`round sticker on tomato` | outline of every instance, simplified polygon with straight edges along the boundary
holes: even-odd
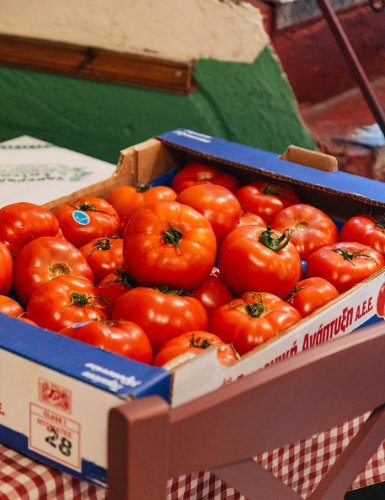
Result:
[[[72,219],[73,217],[74,221],[81,225],[87,225],[90,223],[90,219],[89,215],[85,212],[80,210],[74,210],[72,214]]]

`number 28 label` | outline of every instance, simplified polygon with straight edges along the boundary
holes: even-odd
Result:
[[[29,448],[48,458],[78,471],[81,471],[80,438],[80,424],[74,421],[33,403],[30,403],[30,410]]]

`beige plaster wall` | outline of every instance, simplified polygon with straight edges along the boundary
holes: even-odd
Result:
[[[179,60],[209,58],[225,61],[244,62],[253,62],[269,40],[264,28],[260,11],[252,5],[232,0],[14,0],[0,0],[0,33],[53,40],[126,52]]]

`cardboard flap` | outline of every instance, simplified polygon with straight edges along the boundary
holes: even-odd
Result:
[[[333,172],[338,170],[338,161],[334,156],[319,152],[310,150],[296,146],[290,145],[286,150],[280,157],[282,159],[291,162],[318,169],[324,171]]]

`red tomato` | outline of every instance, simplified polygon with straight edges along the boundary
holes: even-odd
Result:
[[[338,296],[339,294],[336,288],[324,278],[316,277],[311,277],[299,281],[289,296],[285,298],[285,301],[289,303],[299,312],[302,317],[306,317]]]
[[[383,283],[380,289],[377,297],[376,306],[376,311],[378,316],[381,317],[385,317],[385,283]]]
[[[237,352],[242,355],[281,333],[285,330],[299,321],[301,317],[297,310],[289,304],[273,294],[263,292],[259,293],[247,292],[241,298],[235,299],[228,304],[221,306],[213,313],[210,323],[209,330],[220,337],[224,342],[233,344]]]
[[[194,297],[179,295],[177,291],[160,290],[142,287],[138,287],[128,291],[117,299],[113,307],[112,315],[112,319],[117,320],[125,320],[132,321],[142,327],[145,332],[149,337],[155,353],[169,340],[183,333],[194,330],[207,330],[208,323],[208,319],[206,311],[201,303]]]
[[[10,251],[6,245],[0,241],[0,294],[8,295],[10,292],[12,287],[14,268],[14,262]]]
[[[23,314],[24,310],[22,306],[19,302],[12,298],[6,295],[0,295],[0,313],[16,318]]]
[[[33,321],[25,314],[22,315],[17,317],[19,320],[32,325],[37,326],[36,322]]]
[[[212,184],[199,184],[190,187],[182,191],[177,198],[178,202],[192,207],[202,214],[210,223],[215,234],[218,248],[220,247],[226,235],[236,227],[242,211],[239,202],[232,192],[223,186]]]
[[[118,297],[129,290],[136,284],[130,274],[126,272],[120,267],[117,271],[106,276],[97,284],[96,288],[98,296],[103,298],[112,310],[112,306]]]
[[[94,284],[83,277],[62,275],[56,277],[41,285],[38,290],[35,290],[30,299],[26,311],[29,318],[41,327],[57,332],[76,323],[94,320],[101,321],[108,319],[105,304],[96,296]]]
[[[300,257],[295,247],[290,241],[290,232],[286,232],[281,235],[274,232],[269,228],[254,226],[239,226],[226,237],[219,252],[218,266],[223,280],[233,293],[238,296],[247,291],[262,291],[272,293],[282,298],[290,293],[300,278],[302,271]]]
[[[139,325],[129,321],[94,321],[96,320],[83,323],[76,323],[61,330],[59,333],[66,336],[79,341],[104,349],[140,362],[150,364],[153,358],[151,345],[147,336]]]
[[[243,211],[239,219],[237,224],[238,226],[247,225],[254,225],[261,226],[266,228],[266,224],[264,220],[259,215],[251,213],[252,212]]]
[[[220,306],[227,303],[234,298],[233,294],[221,279],[219,270],[218,268],[214,268],[207,279],[202,284],[192,292],[192,296],[199,300],[205,308],[208,315],[210,317],[213,311]]]
[[[38,238],[26,244],[17,257],[15,261],[14,284],[15,293],[22,304],[26,305],[34,290],[53,278],[62,275],[75,275],[84,277],[93,282],[93,274],[83,254],[73,245],[64,239],[46,236]]]
[[[176,202],[164,201],[146,205],[134,213],[127,226],[124,237],[123,250],[124,267],[140,285],[159,286],[167,285],[171,288],[180,288],[186,290],[192,290],[202,284],[212,270],[216,256],[216,238],[211,226],[204,216],[191,207]]]
[[[225,172],[218,168],[200,163],[194,162],[188,164],[178,171],[174,177],[172,183],[172,187],[177,194],[189,187],[196,184],[208,184],[208,183],[220,185],[227,188],[232,192],[236,191],[240,185],[238,179],[234,176]]]
[[[275,216],[271,222],[271,226],[277,231],[282,233],[286,229],[293,230],[291,237],[291,242],[295,245],[302,260],[306,260],[310,254],[319,248],[326,245],[332,244],[338,241],[338,230],[336,225],[327,214],[315,207],[305,204],[294,204],[282,210]]]
[[[307,277],[318,276],[324,278],[335,286],[340,293],[347,291],[356,284],[361,282],[385,266],[385,258],[375,250],[370,247],[357,242],[340,242],[333,245],[327,245],[315,251],[309,258],[307,263],[306,272]]]
[[[350,218],[345,222],[340,231],[339,240],[342,241],[355,241],[373,248],[378,252],[385,256],[385,216],[380,216],[360,214]]]
[[[81,247],[90,241],[96,238],[111,237],[119,233],[120,225],[120,219],[116,211],[108,201],[100,197],[84,196],[72,202],[65,203],[55,209],[55,214],[58,220],[63,234],[65,238],[77,247]]]
[[[286,184],[277,183],[261,180],[257,180],[239,188],[235,193],[241,205],[243,210],[259,215],[269,225],[274,216],[283,209],[289,206],[300,202],[300,199],[292,187]]]
[[[175,191],[169,187],[165,186],[157,186],[151,187],[145,184],[139,184],[135,186],[123,185],[112,190],[107,198],[107,200],[116,210],[124,227],[131,216],[136,210],[142,207],[146,204],[164,200],[173,201],[176,199],[177,195]]]
[[[194,331],[185,333],[167,342],[160,350],[153,361],[153,365],[158,366],[162,366],[178,356],[187,353],[192,353],[196,355],[200,355],[208,348],[212,346],[218,346],[217,356],[219,361],[223,364],[228,365],[234,363],[238,359],[237,354],[230,344],[225,344],[219,337],[209,332],[203,331]]]
[[[107,275],[117,271],[123,264],[123,239],[117,236],[113,237],[96,238],[79,248],[79,249],[85,257],[89,265],[93,272],[95,282],[98,283]]]
[[[27,202],[19,202],[4,206],[0,210],[0,239],[9,249],[12,255],[16,256],[24,245],[32,240],[42,236],[61,236],[58,220],[52,211],[42,206]]]

